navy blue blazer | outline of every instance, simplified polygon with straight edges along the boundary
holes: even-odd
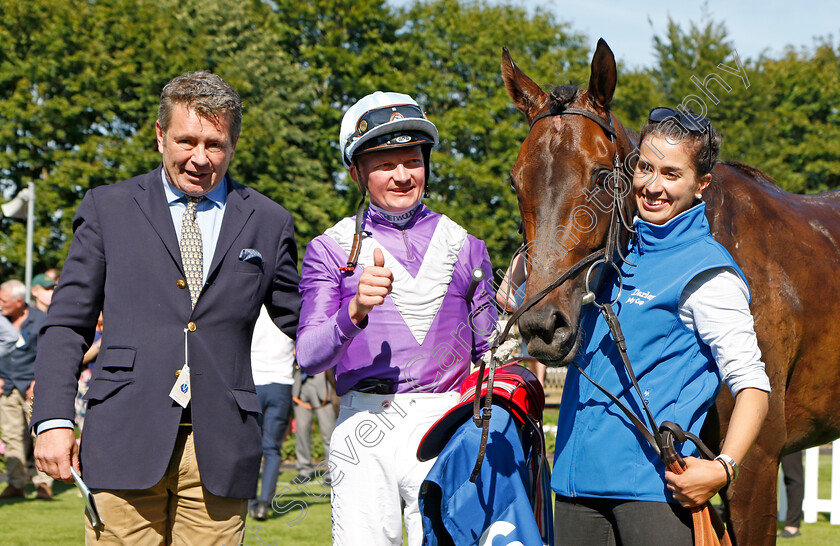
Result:
[[[266,305],[277,326],[294,340],[299,314],[297,255],[291,214],[272,200],[228,178],[228,194],[221,229],[206,283],[193,309],[185,281],[177,237],[165,197],[159,169],[111,186],[102,186],[88,191],[79,207],[73,225],[74,237],[39,340],[33,424],[52,418],[73,419],[75,395],[84,352],[92,342],[98,314],[103,309],[104,328],[101,346],[86,397],[88,407],[81,445],[81,466],[86,483],[93,489],[146,489],[160,481],[172,455],[183,409],[168,396],[176,378],[175,374],[184,364],[184,328],[189,328],[192,421],[198,464],[205,487],[214,494],[234,498],[254,498],[262,453],[258,415],[260,408],[252,377],[250,355],[251,334],[262,304]],[[255,249],[262,258],[239,259],[242,249]]]

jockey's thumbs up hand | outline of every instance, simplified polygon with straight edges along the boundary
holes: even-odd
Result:
[[[384,256],[380,248],[375,248],[373,254],[374,262],[374,266],[377,267],[384,268],[385,263],[384,260]]]
[[[384,267],[385,263],[384,256],[380,248],[375,248],[373,253],[374,265],[365,267],[359,282],[356,294],[349,304],[349,310],[350,317],[356,325],[359,325],[373,308],[384,303],[386,296],[391,292],[393,280],[392,272],[388,268]]]

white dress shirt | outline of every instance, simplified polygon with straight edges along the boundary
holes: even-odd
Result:
[[[696,276],[686,287],[681,296],[679,310],[680,318],[687,327],[697,332],[700,337],[711,349],[724,381],[734,396],[743,388],[754,388],[769,392],[770,384],[764,368],[754,329],[754,321],[749,308],[749,291],[745,283],[735,271],[728,267],[708,270]]]

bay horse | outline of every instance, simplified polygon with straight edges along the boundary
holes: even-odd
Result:
[[[712,236],[726,247],[747,277],[752,294],[751,308],[762,356],[772,387],[769,412],[757,441],[742,465],[741,474],[724,495],[728,526],[738,545],[775,544],[777,475],[780,456],[840,438],[840,273],[840,191],[806,195],[788,194],[757,169],[737,162],[719,162],[714,169],[712,182],[703,195]],[[532,125],[511,171],[511,184],[517,193],[529,268],[526,301],[534,297],[580,260],[605,247],[610,222],[609,195],[601,189],[605,172],[612,171],[616,158],[630,181],[638,153],[636,133],[629,130],[609,111],[617,80],[615,58],[607,43],[600,39],[591,62],[591,74],[587,90],[565,85],[547,94],[514,63],[507,49],[503,50],[501,69],[505,85],[514,104]],[[563,366],[570,364],[580,344],[579,324],[585,287],[583,272],[551,291],[518,319],[529,353],[548,365]],[[714,450],[719,450],[734,402],[729,390],[723,387],[705,423],[702,438]],[[630,220],[636,210],[631,191],[621,204]],[[583,110],[592,115],[557,115],[565,109]],[[607,128],[614,128],[615,138],[611,138]]]

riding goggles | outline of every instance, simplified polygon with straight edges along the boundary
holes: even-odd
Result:
[[[419,105],[404,104],[402,105],[395,105],[371,110],[365,113],[358,121],[356,125],[356,130],[351,138],[361,136],[370,130],[389,122],[401,119],[410,118],[416,118],[427,119]]]
[[[712,136],[711,123],[709,119],[703,116],[685,111],[666,107],[653,107],[649,113],[649,122],[660,123],[670,119],[674,119],[685,129],[691,132],[699,133],[708,132],[708,172],[712,172]]]

